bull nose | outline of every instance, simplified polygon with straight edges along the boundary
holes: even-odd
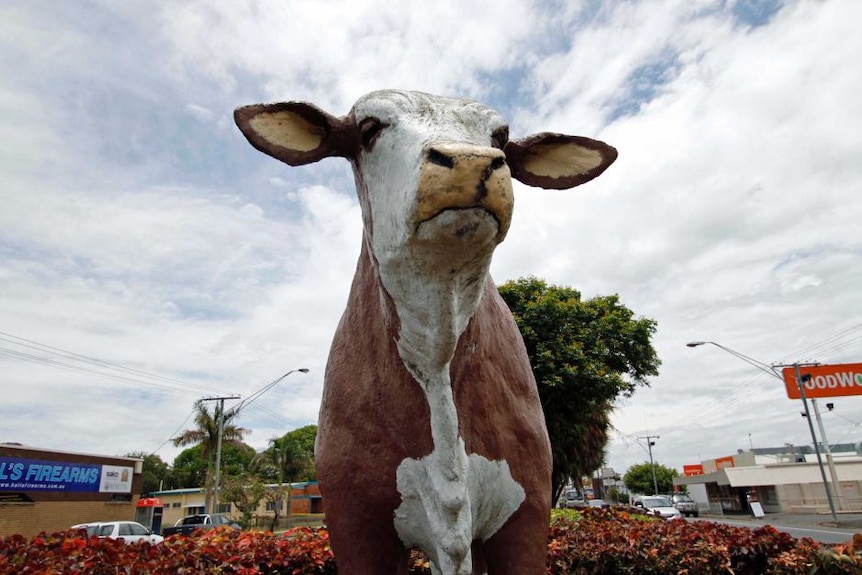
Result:
[[[496,170],[504,166],[506,162],[504,152],[496,148],[475,146],[462,144],[438,144],[427,149],[426,158],[428,163],[448,169],[454,169],[458,163],[464,162],[476,165],[482,165],[484,169]]]
[[[438,143],[427,148],[422,162],[418,187],[417,222],[423,222],[446,210],[474,208],[486,209],[498,220],[500,242],[504,236],[510,223],[514,200],[510,174],[503,151],[489,146],[482,146],[460,143]]]

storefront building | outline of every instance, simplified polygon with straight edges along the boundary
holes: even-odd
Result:
[[[61,531],[79,523],[116,520],[135,520],[135,507],[141,487],[143,462],[139,459],[49,450],[16,444],[2,443],[0,447],[0,537],[16,533],[31,536],[41,532]]]
[[[288,526],[290,517],[320,515],[318,520],[322,522],[323,504],[317,481],[287,483],[281,486],[284,495],[279,503],[272,502],[272,497],[262,500],[253,516],[253,525],[267,528],[275,517],[277,504],[281,506],[278,510],[281,527]],[[190,488],[159,491],[151,494],[163,503],[163,526],[173,525],[185,516],[207,512],[205,508],[205,492],[203,488]],[[241,514],[229,502],[220,501],[219,512],[227,515],[236,522]],[[268,484],[267,489],[274,491],[279,489],[278,484]]]
[[[698,465],[684,465],[684,476],[673,479],[675,488],[686,488],[699,504],[702,510],[714,514],[752,514],[752,502],[757,502],[764,513],[788,512],[793,513],[827,513],[830,509],[826,489],[818,462],[810,460],[806,450],[799,450],[786,456],[779,454],[781,448],[757,449],[702,462]],[[838,482],[833,485],[830,471],[825,472],[834,504],[838,511],[862,511],[862,458],[854,451],[842,451],[838,445],[832,448],[842,455],[833,458],[833,466]]]

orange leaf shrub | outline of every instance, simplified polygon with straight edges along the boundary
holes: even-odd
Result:
[[[862,538],[835,546],[821,545],[810,539],[796,539],[767,525],[752,530],[708,522],[666,521],[632,513],[587,508],[580,513],[556,518],[549,531],[547,575],[596,575],[624,573],[663,575],[759,574],[788,575],[815,573],[822,575],[862,573],[862,561],[858,552]],[[325,528],[298,528],[279,535],[266,532],[241,532],[225,529],[197,533],[191,537],[171,536],[160,544],[139,543],[129,545],[111,539],[87,538],[85,531],[66,531],[27,538],[17,534],[0,539],[0,575],[44,575],[77,574],[105,575],[208,574],[233,575],[335,575],[337,571]],[[413,575],[431,575],[430,566],[423,554],[411,550],[408,572]]]

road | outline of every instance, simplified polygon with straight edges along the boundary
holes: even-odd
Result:
[[[717,517],[715,518],[707,518],[691,519],[695,521],[707,521],[741,527],[753,528],[768,524],[780,531],[785,532],[797,538],[807,537],[826,544],[842,543],[852,539],[854,533],[860,532],[858,530],[847,528],[827,527],[815,525],[800,525],[778,521],[750,520],[737,520]]]

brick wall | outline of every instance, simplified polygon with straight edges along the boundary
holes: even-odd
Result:
[[[53,501],[30,503],[0,503],[0,537],[18,533],[29,537],[43,531],[52,532],[64,530],[77,523],[119,520],[135,520],[136,498],[133,502]]]

